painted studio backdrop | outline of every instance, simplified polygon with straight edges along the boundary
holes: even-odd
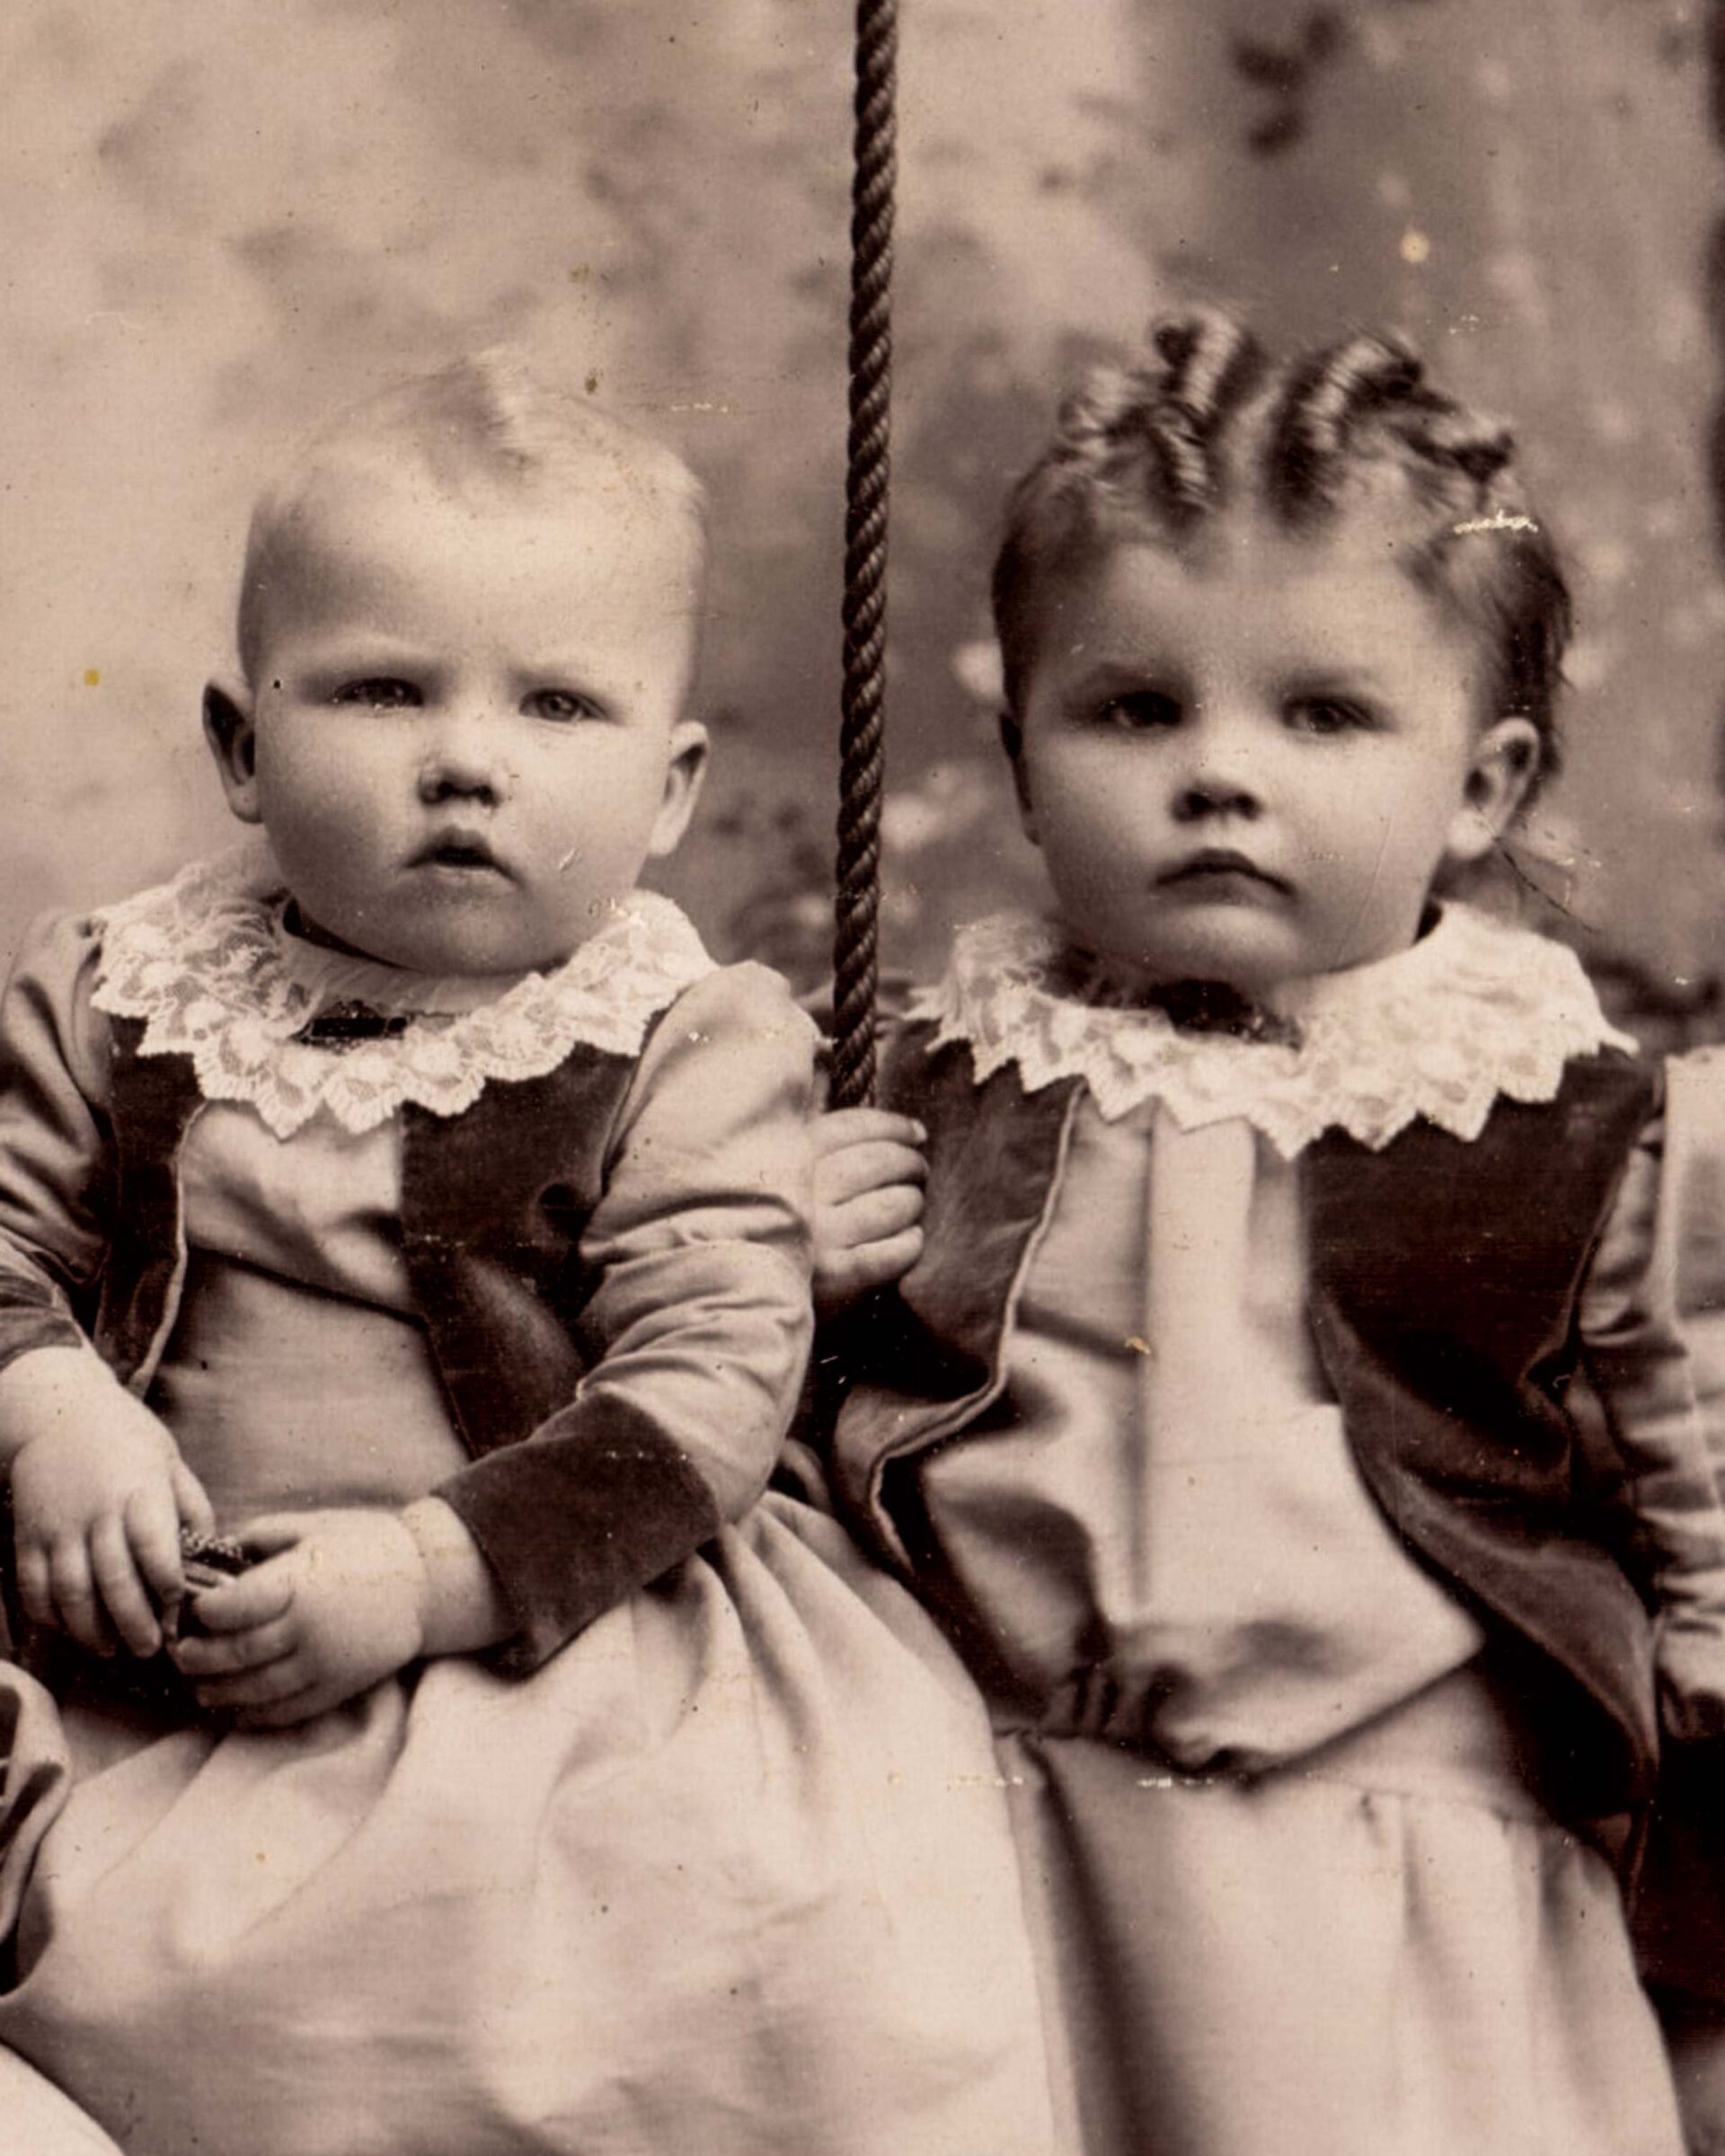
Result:
[[[224,659],[250,493],[320,413],[457,351],[501,342],[685,447],[712,490],[720,569],[704,703],[719,741],[715,783],[674,883],[719,946],[819,964],[835,757],[851,15],[836,0],[6,0],[0,11],[0,956],[40,906],[119,895],[228,833],[197,732],[200,684]],[[888,957],[925,963],[951,924],[1019,889],[1025,865],[993,746],[985,579],[1004,483],[1035,447],[1059,378],[1170,301],[1201,296],[1243,305],[1271,340],[1381,320],[1404,326],[1460,392],[1520,421],[1533,478],[1574,564],[1584,632],[1571,663],[1570,773],[1540,814],[1544,879],[1653,1029],[1725,1030],[1710,994],[1725,899],[1720,785],[1725,603],[1720,567],[1720,224],[1725,213],[1718,23],[1704,0],[903,0]]]

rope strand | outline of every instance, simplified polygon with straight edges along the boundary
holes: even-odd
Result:
[[[830,1098],[833,1106],[864,1105],[873,1095],[880,886],[880,830],[883,778],[891,340],[890,296],[896,136],[897,0],[857,1],[846,503],[840,806],[837,822],[834,1041]]]

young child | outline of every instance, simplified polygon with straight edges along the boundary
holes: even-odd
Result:
[[[1571,953],[1443,894],[1491,853],[1556,760],[1553,712],[1569,603],[1552,544],[1515,479],[1509,438],[1435,390],[1401,343],[1367,335],[1274,366],[1233,322],[1203,314],[1163,324],[1144,363],[1092,378],[1013,495],[995,581],[1009,755],[1022,817],[1051,886],[1048,918],[998,917],[961,932],[945,980],[914,1002],[887,1057],[883,1108],[827,1120],[816,1237],[832,1303],[910,1268],[835,1339],[848,1390],[830,1436],[835,1479],[859,1528],[940,1614],[989,1697],[1035,1919],[1069,2134],[1089,2155],[1672,2156],[1682,2146],[1669,2074],[1632,1956],[1621,1886],[1660,1766],[1715,1818],[1725,1702],[1725,1527],[1670,1297],[1674,1230],[1660,1179],[1659,1081],[1606,1021]],[[926,1206],[906,1167],[926,1133]]]
[[[206,728],[229,805],[269,841],[93,915],[50,920],[27,943],[0,1014],[0,1420],[30,1667],[0,1669],[13,1736],[0,1920],[15,1920],[15,1982],[0,1998],[0,2041],[140,2156],[242,2147],[263,2156],[486,2156],[487,2152],[1046,2150],[1048,2117],[1010,1844],[981,1713],[943,1643],[908,1596],[853,1560],[833,1524],[761,1495],[794,1407],[807,1346],[806,1128],[813,1035],[775,975],[712,963],[675,906],[634,886],[688,822],[707,746],[687,712],[704,553],[699,490],[669,452],[489,358],[392,391],[325,433],[255,515],[239,614],[240,675],[208,690]],[[237,1536],[252,1566],[187,1600],[181,1533]]]

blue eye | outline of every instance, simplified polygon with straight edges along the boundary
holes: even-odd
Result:
[[[366,677],[342,685],[332,693],[331,702],[340,705],[361,705],[385,710],[418,708],[423,704],[423,696],[418,686],[411,682],[393,677]]]
[[[1159,690],[1140,690],[1123,694],[1109,698],[1096,709],[1095,717],[1101,724],[1117,730],[1137,733],[1176,728],[1183,721],[1184,711],[1178,698]]]
[[[1291,730],[1318,737],[1330,737],[1375,730],[1377,717],[1367,705],[1347,697],[1314,694],[1291,699],[1284,705],[1284,722]]]
[[[575,692],[559,689],[543,689],[530,694],[524,700],[522,710],[526,714],[554,722],[565,723],[606,716],[603,708],[590,698]]]

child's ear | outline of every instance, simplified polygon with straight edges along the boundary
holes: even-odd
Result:
[[[232,813],[241,821],[254,824],[261,821],[255,768],[255,726],[251,689],[241,684],[212,680],[206,687],[203,704],[203,728]]]
[[[1452,820],[1445,857],[1454,864],[1475,862],[1487,854],[1512,823],[1538,768],[1542,745],[1536,727],[1523,716],[1503,717],[1483,731],[1476,740],[1464,787],[1463,803]]]
[[[1009,763],[1023,834],[1032,845],[1040,844],[1023,756],[1023,738],[1022,726],[1015,713],[1003,707],[997,717],[1001,743]]]
[[[662,858],[671,853],[681,841],[694,809],[707,769],[709,740],[705,727],[695,720],[683,720],[673,727],[663,792],[648,845],[648,858]]]

